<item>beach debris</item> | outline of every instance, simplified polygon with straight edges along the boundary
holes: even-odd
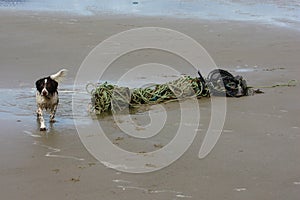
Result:
[[[80,165],[76,166],[80,169],[85,169],[86,167],[87,166]]]
[[[258,89],[252,91],[257,94],[261,94],[264,93],[262,90]]]
[[[90,162],[88,163],[89,167],[96,165],[96,163],[92,162]]]
[[[205,80],[199,70],[198,73],[199,76],[194,78],[185,75],[175,80],[162,84],[156,84],[141,88],[136,88],[132,89],[111,84],[107,82],[95,84],[90,83],[86,85],[86,89],[91,95],[91,110],[97,114],[101,114],[105,112],[113,112],[113,113],[125,111],[129,108],[135,108],[145,104],[150,105],[182,100],[194,97],[198,98],[205,97],[216,96],[239,97],[249,95],[248,88],[246,82],[242,76],[234,76],[226,70],[216,69],[211,72]]]
[[[80,176],[77,177],[79,178],[73,178],[73,176],[70,180],[70,181],[75,183],[80,181]]]
[[[204,87],[199,88],[197,81],[199,79],[185,76],[174,81],[163,84],[159,84],[151,86],[144,88],[129,89],[128,87],[120,87],[116,85],[109,84],[106,82],[99,84],[95,85],[93,90],[90,92],[92,96],[92,106],[95,112],[100,114],[104,112],[111,111],[116,112],[121,111],[129,107],[132,108],[144,104],[155,104],[172,100],[195,96],[201,96],[209,95],[207,91],[203,92]]]
[[[207,79],[204,81],[208,83],[207,84],[211,95],[220,96],[224,96],[225,93],[227,97],[236,97],[247,96],[248,94],[248,88],[246,82],[243,78],[242,76],[233,76],[232,74],[225,70],[221,69],[215,69],[209,73]],[[198,76],[201,76],[200,72]]]
[[[125,139],[123,138],[125,137],[120,137],[120,136],[116,138],[115,138],[113,142],[113,144],[118,145],[119,145],[119,142]]]
[[[138,154],[146,154],[148,152],[144,151],[139,151]]]
[[[256,86],[248,87],[251,88],[268,88],[283,87],[294,87],[296,86],[298,81],[293,79],[285,83],[279,83],[271,85]],[[260,89],[253,90],[256,92],[258,91],[259,94],[259,92],[263,93],[264,92],[260,91]]]
[[[153,168],[157,168],[157,166],[153,164],[149,163],[145,164],[146,167]]]
[[[165,147],[161,144],[154,144],[153,146],[156,148],[162,148]]]
[[[297,80],[290,80],[286,83],[280,83],[269,86],[264,86],[264,88],[268,88],[281,87],[293,87],[297,85]]]
[[[120,136],[116,138],[115,141],[119,141],[124,140],[124,137],[120,137]]]

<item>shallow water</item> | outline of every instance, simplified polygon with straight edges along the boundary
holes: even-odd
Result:
[[[36,117],[36,105],[35,96],[36,88],[0,88],[0,97],[1,101],[0,106],[0,119],[10,119],[18,121],[33,121]],[[86,117],[88,114],[87,109],[75,114],[72,111],[72,94],[81,92],[72,90],[72,85],[66,85],[60,89],[59,94],[60,101],[57,112],[57,122],[66,126],[74,126],[73,117]],[[86,100],[89,101],[89,96],[82,94],[82,100]],[[49,114],[45,111],[44,116],[46,122],[49,118]]]
[[[14,0],[10,1],[6,0],[0,0],[0,8],[4,9],[38,11],[55,11],[83,15],[110,14],[122,14],[150,16],[164,16],[190,18],[194,18],[220,20],[230,20],[253,21],[257,21],[263,23],[269,23],[287,27],[300,28],[300,5],[299,1],[270,0],[268,1],[260,2],[253,0],[240,1],[226,0],[211,1],[207,0],[166,0],[162,1],[156,0],[152,1],[148,0],[141,0],[137,1],[129,0],[119,0],[103,1],[89,0],[85,1],[69,0],[60,1],[58,0],[49,1],[33,0]]]

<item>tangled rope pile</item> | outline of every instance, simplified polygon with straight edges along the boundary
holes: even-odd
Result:
[[[174,100],[178,100],[193,97],[197,97],[197,98],[209,96],[209,91],[207,87],[197,78],[192,78],[189,76],[183,76],[178,79],[164,84],[158,84],[143,88],[130,89],[127,87],[121,87],[104,82],[104,83],[95,85],[91,84],[87,84],[87,88],[93,87],[94,88],[90,91],[93,111],[97,114],[110,111],[116,112],[124,110],[126,108],[132,108],[140,105],[145,104],[151,105]]]
[[[93,90],[89,91],[91,95],[92,109],[97,115],[106,112],[118,112],[128,108],[132,108],[144,104],[148,104],[148,105],[194,97],[200,98],[201,97],[209,97],[210,95],[239,96],[243,96],[248,94],[248,89],[245,81],[239,76],[235,77],[225,70],[217,69],[209,73],[208,77],[206,81],[198,70],[199,77],[193,78],[189,76],[183,76],[176,80],[163,84],[158,84],[143,88],[130,89],[127,87],[121,87],[105,82],[101,84],[95,84],[97,85],[89,84],[87,86],[87,90],[92,86]]]
[[[217,96],[238,97],[251,95],[254,93],[264,93],[260,90],[253,90],[253,87],[248,87],[242,76],[234,76],[226,70],[216,69],[209,73],[207,79],[203,78],[200,72],[198,71],[199,77],[193,78],[189,76],[183,76],[176,80],[161,84],[157,84],[142,88],[129,89],[128,87],[120,87],[106,82],[99,84],[89,84],[85,87],[92,97],[91,100],[92,104],[91,108],[97,115],[105,112],[116,112],[123,111],[124,109],[137,107],[143,104],[147,104],[150,105],[164,102],[175,101],[193,97],[201,98],[202,97],[209,97],[212,95]],[[291,81],[288,84],[276,85],[270,87],[285,86],[295,86],[295,81]],[[91,86],[93,90],[88,90]]]

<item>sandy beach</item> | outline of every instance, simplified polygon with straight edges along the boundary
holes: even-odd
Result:
[[[115,200],[124,199],[204,199],[208,200],[225,199],[232,200],[273,199],[300,199],[300,122],[299,118],[300,108],[299,83],[294,87],[281,87],[261,88],[265,93],[239,98],[227,98],[226,120],[221,137],[212,152],[205,158],[200,160],[197,156],[204,136],[201,130],[191,146],[180,159],[164,169],[144,174],[133,174],[120,172],[106,167],[91,156],[79,139],[73,120],[71,103],[72,99],[72,85],[81,63],[91,50],[102,41],[113,35],[129,29],[143,27],[162,27],[179,31],[193,38],[206,49],[219,67],[227,70],[236,75],[242,75],[250,85],[256,87],[283,84],[291,80],[299,81],[300,69],[300,32],[294,29],[259,23],[218,20],[180,19],[161,17],[136,17],[119,15],[89,16],[66,15],[51,13],[8,11],[0,11],[0,18],[0,93],[0,124],[1,128],[0,139],[0,189],[1,199],[70,199],[74,200],[103,199]],[[60,88],[60,104],[57,115],[57,122],[48,128],[47,133],[40,133],[34,113],[36,109],[34,83],[38,78],[52,74],[62,68],[70,70],[67,78]],[[113,122],[110,116],[99,119],[113,143],[125,149],[140,151],[151,151],[158,147],[152,144],[165,145],[172,136],[172,126],[177,123],[177,106],[173,103],[166,105],[166,109],[171,113],[166,125],[166,134],[156,138],[147,143],[133,146],[134,140],[123,135]],[[201,129],[205,131],[210,118],[209,101],[201,98],[198,103],[201,111]],[[158,62],[176,65],[176,61],[152,54]],[[133,59],[124,60],[124,66],[134,65],[140,59],[138,55]],[[89,114],[85,113],[78,117],[86,118]]]

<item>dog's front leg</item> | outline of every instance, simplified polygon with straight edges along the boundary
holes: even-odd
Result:
[[[44,121],[42,108],[38,107],[37,112],[37,116],[40,123],[40,131],[46,131],[45,121]]]
[[[51,110],[50,117],[50,122],[54,123],[56,120],[54,119],[55,117],[56,112],[57,108],[57,103],[56,106],[55,104]]]

